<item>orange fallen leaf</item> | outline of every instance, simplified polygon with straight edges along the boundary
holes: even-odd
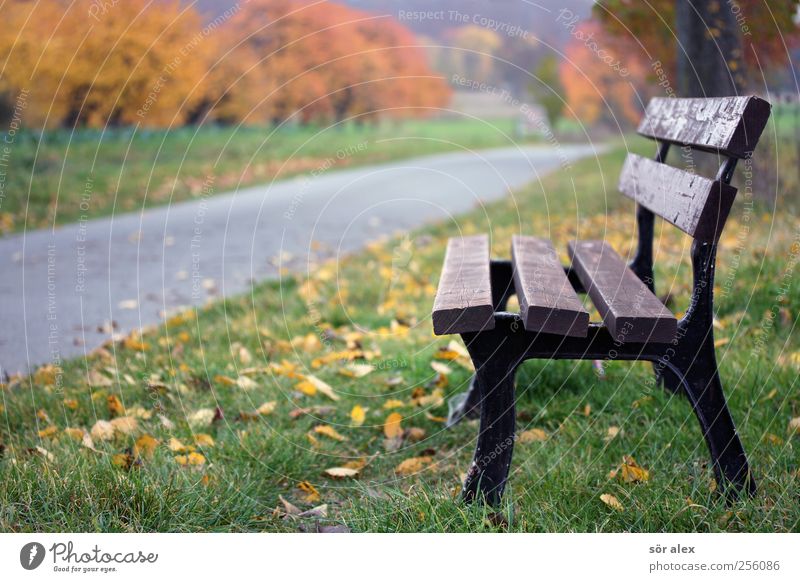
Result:
[[[175,457],[176,462],[180,465],[185,466],[199,466],[204,465],[206,461],[205,457],[201,454],[196,452],[192,452],[187,455],[179,455]]]
[[[401,424],[403,418],[401,414],[394,412],[387,415],[384,425],[384,434],[389,439],[393,439],[402,437],[403,431]]]
[[[627,483],[636,483],[647,482],[650,477],[649,471],[639,466],[633,457],[627,455],[623,457],[623,461],[620,467],[620,475],[622,480]]]
[[[304,500],[307,503],[315,503],[321,499],[319,492],[309,481],[303,481],[298,484],[298,488],[305,493]]]
[[[143,456],[148,458],[152,457],[160,441],[149,435],[149,434],[145,434],[136,439],[134,452],[139,456]]]
[[[338,441],[343,441],[348,440],[344,436],[337,432],[332,426],[328,425],[318,425],[314,427],[314,432],[316,433]]]
[[[395,468],[395,472],[400,475],[410,475],[418,473],[423,470],[433,462],[433,457],[429,456],[423,456],[419,457],[414,457],[404,460]]]
[[[206,447],[211,447],[215,446],[215,442],[213,438],[209,435],[204,433],[199,433],[194,436],[194,441],[197,446]]]
[[[524,444],[532,442],[542,442],[547,440],[548,436],[546,432],[542,429],[538,428],[534,428],[525,431],[520,434],[518,439],[521,444]]]
[[[112,417],[117,416],[122,416],[125,412],[124,407],[121,402],[119,398],[115,395],[109,395],[107,398],[107,405],[109,413]]]

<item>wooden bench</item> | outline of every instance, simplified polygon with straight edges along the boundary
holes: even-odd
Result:
[[[652,361],[657,377],[668,389],[685,393],[692,405],[709,448],[719,489],[734,499],[741,490],[753,495],[756,487],[724,396],[717,369],[713,333],[713,286],[717,243],[737,192],[730,184],[737,160],[750,157],[770,116],[771,105],[757,96],[701,99],[656,98],[650,102],[637,132],[660,143],[655,160],[629,154],[622,170],[619,190],[637,202],[638,249],[630,266],[604,241],[572,241],[568,247],[571,265],[562,266],[549,240],[527,236],[514,236],[511,247],[511,261],[491,260],[488,235],[450,238],[432,314],[435,335],[460,334],[477,369],[469,390],[451,400],[450,425],[467,415],[480,414],[480,429],[474,457],[461,492],[465,499],[499,503],[511,465],[515,425],[515,371],[526,359],[639,360]],[[654,216],[658,215],[692,237],[693,294],[689,309],[679,321],[654,294],[653,261]],[[723,162],[714,180],[666,165],[665,160],[672,144],[719,154]],[[577,293],[587,293],[603,320],[592,323]],[[506,312],[507,299],[516,294],[521,312]]]

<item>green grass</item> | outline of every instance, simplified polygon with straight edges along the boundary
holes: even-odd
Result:
[[[787,425],[800,409],[797,384],[800,344],[795,328],[800,307],[800,282],[789,274],[800,220],[785,214],[773,217],[738,201],[720,246],[717,340],[728,340],[718,350],[722,377],[759,485],[758,497],[726,506],[714,492],[707,451],[688,402],[655,387],[648,364],[608,363],[601,378],[590,362],[528,361],[518,373],[518,430],[544,429],[548,440],[516,445],[510,485],[499,517],[482,506],[465,506],[454,496],[470,460],[478,427],[473,420],[447,430],[439,420],[448,409],[434,398],[422,405],[412,405],[413,396],[435,395],[437,376],[430,364],[451,339],[432,337],[429,313],[446,237],[457,232],[491,232],[495,256],[506,256],[514,232],[551,236],[562,249],[570,237],[606,237],[623,254],[634,244],[633,206],[612,190],[625,153],[620,148],[596,160],[586,160],[481,210],[413,233],[408,240],[384,240],[355,255],[313,265],[309,277],[299,275],[257,286],[252,293],[185,313],[160,328],[67,364],[58,383],[47,369],[4,386],[1,437],[6,450],[0,465],[0,531],[293,531],[317,528],[316,519],[282,518],[280,496],[303,510],[327,503],[322,525],[343,525],[355,531],[798,531],[800,524],[797,438],[787,434]],[[688,238],[661,224],[657,232],[658,292],[673,291],[675,312],[685,310],[689,296]],[[64,427],[92,427],[98,419],[110,419],[106,400],[115,394],[131,414],[141,414],[136,435],[95,442],[95,453],[64,434]],[[348,338],[370,354],[377,369],[360,379],[341,376],[342,361],[314,366],[313,359],[346,350]],[[386,451],[383,430],[388,400],[401,400],[402,427],[424,429],[424,439]],[[264,367],[285,360],[332,385],[341,400],[300,393],[297,379]],[[199,449],[207,463],[193,468],[180,465],[166,444],[172,436],[189,444],[198,432],[211,435],[216,445]],[[113,463],[144,432],[162,441],[153,454],[128,470]],[[651,472],[648,482],[630,485],[608,475],[629,454]],[[452,361],[445,398],[464,390],[471,373]],[[364,459],[356,479],[336,480],[324,476],[325,469]],[[193,428],[187,421],[198,409],[222,408],[225,420]],[[402,460],[429,456],[426,470],[408,476],[395,473]],[[248,421],[239,416],[271,400],[276,403],[273,413]],[[316,425],[329,424],[348,439],[341,443],[312,431]],[[256,386],[246,389],[225,382],[247,369]],[[353,426],[349,413],[356,404],[368,409],[363,426]],[[113,379],[111,386],[90,388],[88,370]],[[309,503],[298,485],[307,480],[322,497]],[[612,509],[599,500],[603,493],[614,494],[625,510]],[[307,334],[324,337],[320,345],[299,343]],[[293,420],[292,410],[323,406]],[[610,426],[621,429],[615,439],[606,439]],[[64,398],[78,400],[74,411],[64,405]],[[166,429],[158,413],[176,424]],[[37,436],[52,425],[54,436]]]
[[[489,121],[461,118],[446,120],[409,120],[366,125],[351,123],[322,127],[306,126],[256,127],[185,127],[173,130],[121,129],[46,132],[42,135],[29,132],[16,135],[4,163],[4,195],[0,200],[0,233],[50,226],[189,199],[203,194],[203,183],[209,175],[215,175],[214,188],[219,192],[317,170],[328,163],[335,168],[390,160],[463,148],[481,148],[515,145],[514,120],[506,119]]]

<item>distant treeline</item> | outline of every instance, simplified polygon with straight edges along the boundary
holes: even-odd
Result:
[[[139,124],[156,128],[211,121],[225,123],[301,122],[421,116],[447,103],[450,91],[446,82],[429,68],[425,55],[412,33],[394,20],[326,1],[310,5],[300,0],[242,0],[209,22],[205,22],[194,8],[176,1],[122,0],[7,0],[0,8],[4,25],[0,30],[0,117],[7,119],[22,108],[26,127],[100,127]]]

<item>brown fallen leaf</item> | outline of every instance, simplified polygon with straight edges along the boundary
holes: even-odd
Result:
[[[124,415],[125,414],[125,410],[119,398],[115,395],[109,395],[107,398],[107,405],[109,413],[112,417]]]
[[[160,441],[148,434],[144,434],[137,439],[135,443],[135,447],[134,451],[137,456],[141,456],[147,458],[152,458],[157,447]]]

